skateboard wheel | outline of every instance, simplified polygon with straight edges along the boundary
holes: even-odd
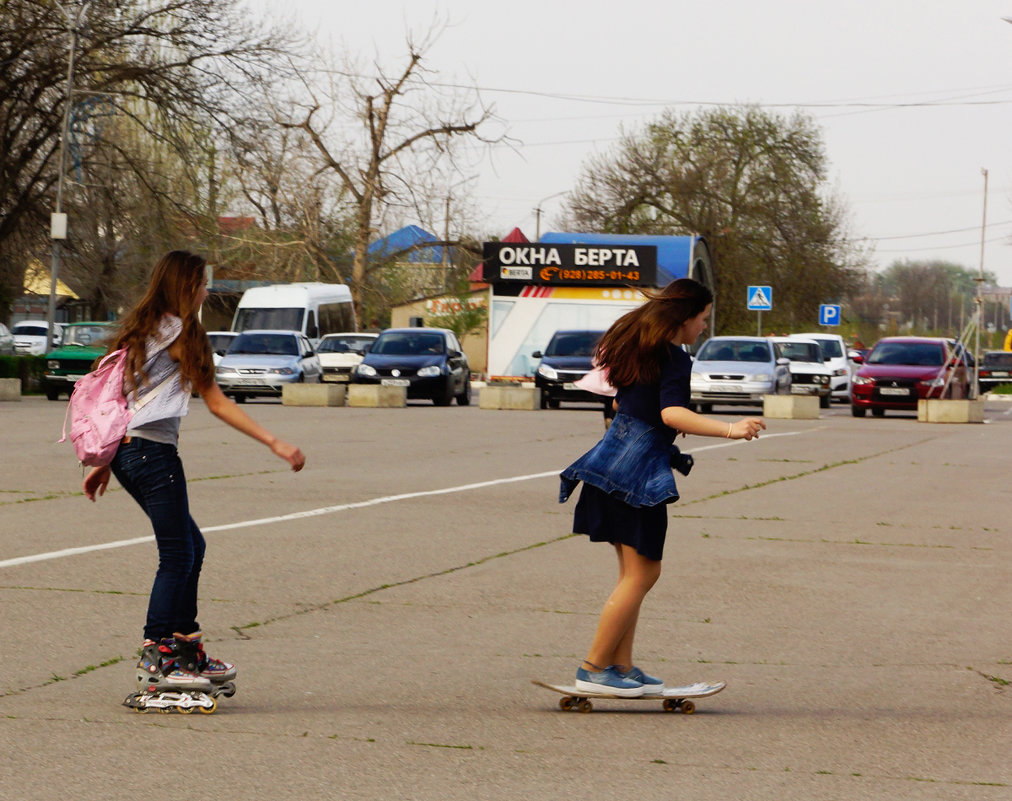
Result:
[[[559,704],[560,708],[564,711],[571,711],[575,705],[575,700],[571,697],[567,696],[560,699]]]
[[[584,713],[588,713],[592,711],[593,707],[592,703],[587,699],[582,699],[578,704],[576,708],[579,712]]]
[[[684,700],[681,705],[681,709],[684,714],[693,714],[695,710],[695,704],[690,700]]]
[[[669,698],[664,700],[662,705],[664,710],[668,712],[673,712],[678,711],[680,707],[682,702],[676,699]]]

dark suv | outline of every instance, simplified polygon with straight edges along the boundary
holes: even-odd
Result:
[[[541,408],[558,408],[561,401],[574,402],[611,402],[610,398],[605,398],[578,388],[574,384],[594,367],[592,361],[598,340],[605,332],[601,330],[561,330],[555,332],[544,351],[535,351],[531,356],[542,359],[535,373],[535,384],[541,391]]]

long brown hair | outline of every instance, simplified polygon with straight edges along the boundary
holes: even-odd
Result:
[[[659,381],[661,364],[666,349],[675,338],[681,326],[687,321],[703,312],[713,299],[712,292],[704,285],[692,279],[684,278],[673,281],[659,291],[641,290],[648,300],[640,306],[620,317],[602,337],[598,344],[596,355],[597,363],[606,369],[611,385],[625,387],[640,383],[651,384]]]
[[[213,360],[206,332],[199,320],[197,300],[205,273],[206,262],[203,257],[186,251],[178,250],[167,253],[155,265],[146,293],[131,311],[123,318],[110,350],[126,347],[128,351],[126,376],[128,382],[133,388],[135,375],[140,375],[142,383],[147,384],[148,377],[143,369],[148,338],[156,334],[163,315],[171,313],[182,319],[182,330],[177,341],[180,345],[179,361],[184,389],[201,388],[213,379]]]

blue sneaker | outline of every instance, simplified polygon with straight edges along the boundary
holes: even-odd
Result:
[[[625,697],[638,697],[644,695],[644,685],[640,682],[623,676],[612,666],[598,672],[585,670],[582,666],[576,671],[575,690],[593,693],[602,693]]]
[[[663,680],[645,673],[639,668],[633,665],[630,670],[624,673],[618,673],[624,678],[640,682],[643,686],[645,695],[662,694],[665,688]]]

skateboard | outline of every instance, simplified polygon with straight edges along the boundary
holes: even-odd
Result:
[[[679,711],[685,714],[692,714],[695,710],[695,704],[692,699],[704,698],[717,694],[725,688],[726,682],[702,682],[680,687],[668,687],[661,693],[648,694],[637,697],[628,697],[605,693],[597,693],[578,690],[574,685],[554,685],[532,679],[532,683],[563,695],[559,702],[560,708],[564,711],[575,711],[587,713],[593,710],[591,699],[616,699],[634,701],[660,700],[665,711],[672,712]]]

